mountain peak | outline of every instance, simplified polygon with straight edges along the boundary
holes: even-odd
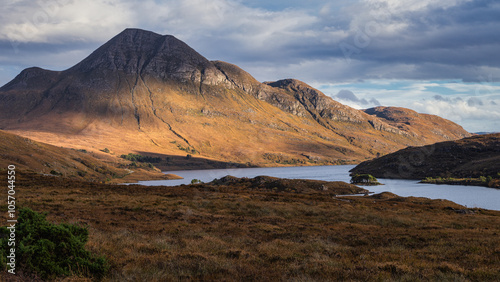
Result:
[[[137,28],[126,28],[120,33],[115,37],[117,37],[129,34],[133,34],[133,35],[137,34],[141,34],[145,35],[148,34],[152,36],[162,37],[160,36],[163,36],[159,34],[154,32]]]
[[[149,31],[132,28],[127,28],[107,42],[78,64],[69,70],[79,72],[99,71],[103,72],[112,71],[121,71],[128,74],[146,74],[164,78],[171,76],[187,75],[192,73],[196,69],[203,68],[210,64],[208,60],[190,47],[185,43],[171,35],[162,35]]]

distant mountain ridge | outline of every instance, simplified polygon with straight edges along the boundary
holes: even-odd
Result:
[[[126,29],[99,48],[78,64],[64,71],[50,71],[39,68],[26,69],[10,82],[0,88],[0,128],[41,141],[57,145],[71,147],[76,145],[95,150],[108,147],[118,152],[140,152],[176,155],[191,154],[210,159],[260,165],[287,164],[351,163],[388,153],[407,146],[422,145],[445,140],[453,140],[470,136],[461,126],[436,116],[424,115],[405,109],[380,107],[364,111],[357,110],[341,104],[308,85],[295,79],[261,83],[239,67],[225,62],[208,60],[183,42],[170,35],[162,35],[138,29]]]

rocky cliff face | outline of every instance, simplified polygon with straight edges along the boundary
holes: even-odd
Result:
[[[119,152],[145,152],[178,155],[188,153],[207,158],[264,165],[272,163],[292,164],[353,162],[390,152],[409,145],[422,145],[438,141],[456,139],[469,135],[461,127],[441,118],[393,108],[380,108],[360,111],[341,104],[306,84],[292,79],[261,83],[239,67],[225,62],[208,60],[184,43],[172,36],[164,36],[137,29],[127,29],[99,48],[81,62],[68,70],[56,72],[35,68],[26,69],[13,80],[0,89],[0,128],[56,145],[91,148],[110,147]]]

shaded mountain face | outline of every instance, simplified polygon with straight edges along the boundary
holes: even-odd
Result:
[[[445,140],[452,140],[470,136],[460,126],[439,117],[419,114],[406,109],[394,108],[378,108],[360,111],[341,104],[303,82],[292,79],[261,83],[239,67],[225,62],[208,60],[184,43],[172,36],[164,36],[138,29],[127,29],[99,48],[81,62],[67,70],[57,72],[34,68],[25,69],[13,80],[0,89],[0,128],[56,145],[94,149],[110,148],[117,152],[144,152],[177,155],[190,154],[212,159],[260,165],[281,163],[288,164],[350,163],[385,154],[410,145],[422,145]]]
[[[388,178],[415,179],[422,179],[426,177],[463,177],[496,176],[500,171],[500,133],[495,134],[475,136],[454,141],[449,141],[418,147],[412,147],[401,150],[373,160],[363,162],[350,171],[353,173],[368,173],[377,177]]]

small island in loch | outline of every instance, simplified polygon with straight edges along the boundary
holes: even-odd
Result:
[[[369,174],[353,174],[350,183],[356,185],[369,186],[384,185],[378,181],[375,177]]]

